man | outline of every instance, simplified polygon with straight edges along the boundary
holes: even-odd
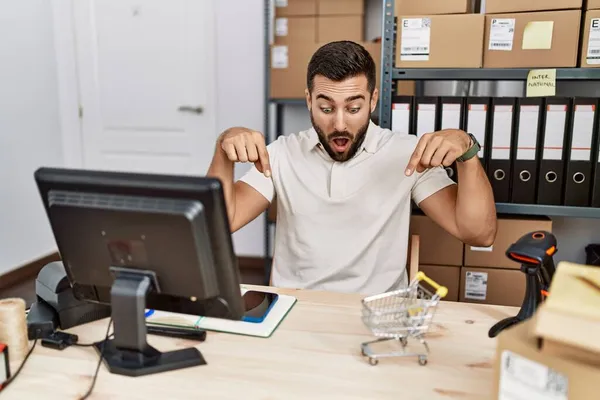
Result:
[[[236,231],[264,212],[277,193],[277,222],[272,277],[273,286],[317,289],[368,294],[379,293],[405,286],[411,199],[433,220],[447,231],[467,244],[478,246],[491,246],[496,235],[496,211],[491,187],[477,156],[477,144],[473,137],[460,130],[445,130],[417,137],[380,128],[369,120],[378,100],[374,60],[363,47],[353,42],[343,41],[326,44],[316,51],[308,65],[306,98],[313,128],[299,133],[282,136],[266,147],[263,134],[244,128],[231,128],[220,135],[208,174],[222,181],[232,230]],[[255,165],[237,183],[233,181],[235,162],[251,162]],[[450,166],[457,158],[458,186],[448,177],[443,166]]]

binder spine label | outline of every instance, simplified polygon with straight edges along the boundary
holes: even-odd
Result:
[[[489,50],[511,51],[513,46],[513,40],[515,28],[515,18],[494,18],[491,22],[489,45]]]
[[[539,112],[539,106],[535,105],[524,105],[520,107],[520,113],[518,133],[517,156],[516,158],[520,160],[535,160],[536,154],[537,135]]]
[[[431,18],[402,18],[401,39],[401,44],[400,48],[402,61],[425,61],[429,60],[430,50],[430,36]]]
[[[510,160],[511,135],[512,117],[512,106],[508,105],[496,105],[494,108],[494,117],[492,147],[491,158],[501,160]]]
[[[436,111],[436,105],[434,104],[422,103],[418,105],[417,122],[417,136],[420,137],[426,133],[431,133],[435,131]]]
[[[563,148],[565,129],[567,106],[565,105],[547,105],[546,120],[544,138],[543,159],[548,160],[562,160]]]
[[[592,18],[590,22],[590,28],[588,38],[588,48],[587,52],[586,59],[587,64],[600,64],[600,18]]]
[[[397,132],[409,134],[410,110],[410,103],[393,103],[392,106],[392,131]]]
[[[575,110],[571,148],[571,160],[582,161],[590,161],[591,155],[591,147],[593,131],[593,125],[595,113],[595,105],[575,105]]]
[[[442,120],[441,125],[442,123],[441,129],[460,129],[460,119],[461,105],[453,103],[446,103],[442,105]]]
[[[482,147],[478,153],[479,158],[483,158],[485,157],[484,153],[486,130],[487,105],[483,104],[470,104],[468,114],[468,124],[467,131],[475,136],[475,137]]]

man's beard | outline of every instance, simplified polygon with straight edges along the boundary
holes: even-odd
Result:
[[[332,159],[338,162],[344,162],[353,158],[364,140],[369,126],[370,121],[368,118],[365,124],[361,127],[357,133],[353,135],[347,131],[335,131],[329,134],[325,134],[315,122],[311,110],[310,114],[311,122],[318,135],[319,141]],[[351,143],[347,152],[340,153],[334,150],[330,144],[330,141],[334,138],[347,138]]]

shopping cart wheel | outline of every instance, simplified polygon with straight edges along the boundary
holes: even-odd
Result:
[[[402,337],[401,336],[400,341],[403,347],[407,346],[407,339],[406,337]]]
[[[373,366],[374,366],[378,364],[378,360],[375,358],[369,358],[369,363]]]
[[[367,355],[364,349],[361,349],[361,352],[362,356],[366,356]]]
[[[427,364],[427,358],[424,356],[419,356],[419,363],[422,367],[423,366]]]

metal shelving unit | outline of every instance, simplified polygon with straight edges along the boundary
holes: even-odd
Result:
[[[394,0],[382,0],[382,35],[380,81],[380,98],[377,113],[379,125],[385,128],[391,128],[391,110],[396,80],[410,80],[416,82],[416,94],[426,96],[518,97],[525,97],[527,77],[531,69],[526,68],[500,69],[474,68],[461,69],[453,68],[436,69],[432,68],[394,68],[394,62],[397,25],[394,14]],[[288,105],[304,105],[305,99],[270,99],[270,33],[269,29],[270,11],[269,0],[265,0],[265,134],[268,140],[275,139],[283,133],[283,117],[284,107]],[[600,69],[556,68],[556,96],[565,97],[600,97]],[[554,206],[531,204],[518,204],[496,203],[497,212],[503,214],[556,216],[582,218],[600,218],[600,209],[587,207]],[[265,277],[270,276],[271,263],[270,228],[272,224],[265,215]]]
[[[395,86],[395,81],[402,80],[415,81],[415,94],[419,96],[523,97],[525,97],[527,76],[533,68],[508,68],[504,69],[470,68],[463,69],[451,68],[394,68],[394,62],[397,25],[394,14],[394,0],[383,0],[381,91],[380,126],[391,129],[391,112]],[[600,69],[564,68],[556,68],[556,97],[583,97],[600,98]],[[525,215],[538,215],[583,218],[600,218],[600,209],[589,207],[555,206],[532,204],[520,204],[496,203],[497,212],[502,214]]]

